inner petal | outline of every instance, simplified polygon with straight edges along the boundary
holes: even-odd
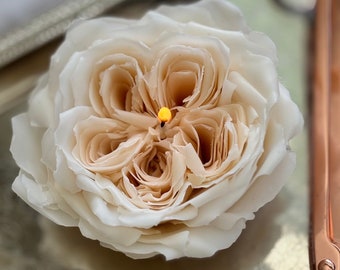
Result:
[[[88,161],[91,162],[95,162],[99,159],[114,151],[119,147],[120,143],[124,142],[126,138],[115,138],[116,136],[109,134],[102,133],[94,136],[89,142],[87,148],[88,146]]]
[[[102,96],[105,107],[112,113],[113,109],[117,109],[130,111],[132,103],[131,98],[131,90],[135,84],[134,81],[133,74],[124,69],[120,67],[113,67],[108,70],[104,72],[102,81],[100,89],[100,95]]]
[[[103,117],[112,117],[116,110],[135,111],[140,113],[145,111],[145,105],[141,93],[145,89],[145,84],[143,80],[143,73],[138,61],[131,56],[120,53],[106,56],[101,60],[97,62],[94,68],[89,91],[91,104],[97,113]]]
[[[74,128],[75,144],[72,153],[77,160],[83,164],[83,166],[93,172],[108,174],[112,174],[119,171],[123,167],[136,155],[143,146],[145,139],[145,134],[128,131],[129,126],[125,123],[117,120],[106,118],[102,118],[92,116],[77,123]]]
[[[177,71],[179,72],[174,72],[169,75],[167,84],[167,88],[170,93],[171,93],[171,97],[176,105],[177,106],[183,106],[185,99],[191,96],[196,86],[197,78],[197,74],[196,74],[192,71]]]
[[[199,143],[198,142],[199,148],[199,155],[202,162],[205,166],[209,166],[213,160],[212,152],[214,147],[214,134],[215,128],[204,125],[197,125],[195,128],[198,135]]]

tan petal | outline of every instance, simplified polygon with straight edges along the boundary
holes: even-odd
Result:
[[[185,107],[196,108],[201,106],[212,107],[216,105],[222,90],[224,81],[228,70],[229,62],[228,58],[229,52],[228,48],[226,47],[216,39],[212,38],[207,38],[203,39],[195,36],[177,34],[161,39],[163,40],[151,48],[155,53],[154,57],[156,60],[149,77],[150,85],[150,96],[161,106],[165,106],[172,108],[181,106]]]
[[[248,136],[248,118],[244,108],[240,105],[228,105],[230,106],[221,107],[210,110],[192,110],[190,114],[178,113],[178,117],[182,116],[179,124],[180,130],[174,137],[174,146],[185,156],[186,164],[190,171],[188,179],[195,185],[200,185],[206,182],[216,179],[222,175],[228,173],[239,161],[242,157],[243,152],[247,144]]]
[[[161,209],[180,202],[184,199],[183,195],[186,192],[178,192],[183,188],[187,189],[188,185],[184,185],[184,180],[185,166],[183,156],[169,148],[170,147],[169,143],[164,141],[148,145],[134,158],[131,166],[129,166],[123,170],[123,179],[119,186],[126,194],[134,204],[142,208],[157,209]],[[177,201],[179,194],[182,194],[179,202]]]
[[[112,117],[117,109],[142,113],[146,111],[154,114],[154,105],[146,93],[148,92],[144,77],[150,63],[149,49],[145,46],[138,42],[124,39],[114,42],[106,42],[93,47],[92,50],[98,51],[101,49],[108,52],[101,54],[94,56],[88,60],[89,64],[94,65],[91,75],[89,95],[91,104],[95,110],[100,116],[107,117]]]
[[[92,171],[107,174],[120,174],[120,169],[128,164],[137,153],[144,143],[145,137],[142,133],[129,135],[127,131],[127,125],[123,122],[116,120],[106,118],[90,117],[88,119],[78,122],[74,129],[76,144],[73,150],[73,155],[82,163],[84,167]]]

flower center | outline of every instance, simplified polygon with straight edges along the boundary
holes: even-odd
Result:
[[[159,120],[161,123],[161,127],[163,127],[165,123],[171,120],[172,116],[172,114],[169,108],[165,107],[162,107],[159,111],[157,116]]]

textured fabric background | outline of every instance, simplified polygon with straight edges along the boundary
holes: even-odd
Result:
[[[0,0],[0,36],[3,36],[10,31],[23,26],[28,23],[34,18],[66,1],[67,0],[14,0]]]

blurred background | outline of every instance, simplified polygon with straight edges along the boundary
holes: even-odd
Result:
[[[315,0],[255,0],[230,0],[242,10],[250,27],[254,30],[263,32],[272,38],[277,47],[279,60],[278,71],[281,82],[290,90],[292,98],[299,106],[304,115],[306,124],[303,132],[290,143],[297,154],[297,168],[287,184],[274,201],[259,210],[254,220],[247,222],[247,226],[239,239],[231,248],[219,252],[211,258],[203,259],[181,259],[167,262],[161,257],[136,261],[128,258],[124,255],[101,247],[98,242],[84,239],[77,229],[59,227],[44,219],[19,199],[11,190],[11,184],[17,174],[18,170],[8,150],[12,134],[10,120],[13,115],[25,111],[27,97],[40,75],[47,71],[50,57],[63,39],[63,34],[72,20],[79,18],[90,18],[99,15],[138,18],[146,11],[164,3],[173,4],[189,1],[165,1],[97,0],[0,0],[0,193],[0,269],[18,270],[35,269],[67,270],[72,269],[92,270],[117,269],[183,269],[239,269],[274,269],[309,269],[308,246],[308,228],[309,224],[308,147],[307,133],[308,115],[307,99],[308,95],[307,74],[309,47],[309,34]]]

